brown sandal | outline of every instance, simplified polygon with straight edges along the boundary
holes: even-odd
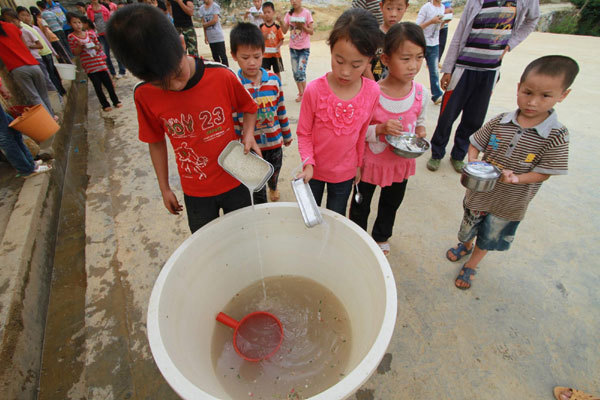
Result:
[[[560,394],[566,391],[571,391],[571,396],[568,400],[600,400],[600,398],[590,395],[581,391],[566,387],[558,386],[554,388],[554,396],[556,400],[564,400],[560,396]]]

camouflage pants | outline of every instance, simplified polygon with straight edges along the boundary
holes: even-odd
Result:
[[[197,44],[197,39],[195,31],[193,27],[176,27],[177,32],[183,35],[186,48],[188,54],[194,56],[198,57]]]

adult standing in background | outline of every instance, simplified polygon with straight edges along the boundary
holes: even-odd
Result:
[[[106,63],[110,73],[113,78],[118,78],[111,57],[110,50],[110,46],[106,37],[106,24],[110,16],[110,10],[105,6],[99,3],[99,0],[91,0],[91,4],[87,8],[87,18],[95,24],[98,38],[106,55]],[[123,64],[117,59],[119,74],[121,77],[125,76],[126,70]]]
[[[169,0],[167,4],[168,8],[168,12],[172,15],[174,25],[178,33],[183,35],[187,52],[190,55],[198,58],[197,39],[193,24],[192,17],[194,14],[194,3],[190,0]]]
[[[447,52],[442,68],[441,88],[445,91],[443,98],[437,125],[431,140],[432,155],[426,166],[431,171],[438,170],[451,134],[453,123],[462,112],[461,122],[456,129],[450,162],[457,173],[461,172],[469,144],[469,137],[483,125],[493,89],[499,78],[499,71],[503,58],[507,52],[512,50],[533,31],[539,18],[539,0],[468,0]]]
[[[368,11],[377,18],[379,25],[383,25],[383,17],[380,4],[381,4],[381,0],[352,0],[352,8],[360,8],[364,9]]]

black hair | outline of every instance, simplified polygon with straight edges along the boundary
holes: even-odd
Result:
[[[41,12],[38,8],[34,6],[30,6],[29,9],[30,12],[33,18],[33,25],[37,25],[38,18],[41,14]]]
[[[135,77],[148,82],[160,82],[161,87],[166,88],[169,82],[169,78],[178,72],[184,53],[180,37],[174,26],[159,8],[144,4],[137,3],[117,10],[108,21],[106,35],[111,48],[115,55]]]
[[[94,22],[90,20],[90,19],[85,16],[82,16],[80,19],[83,24],[87,24],[89,28],[95,30],[96,28]]]
[[[231,30],[230,37],[230,47],[232,54],[236,54],[239,46],[248,46],[252,48],[261,49],[264,53],[265,45],[263,34],[260,29],[254,24],[245,22],[240,22]]]
[[[391,57],[394,52],[401,46],[403,42],[408,41],[422,48],[425,54],[426,48],[426,42],[423,30],[420,26],[412,22],[400,22],[391,27],[385,35],[384,42],[383,53]]]
[[[408,8],[409,4],[409,0],[401,0],[405,2],[405,6]],[[393,1],[391,0],[381,0],[381,4],[383,4],[383,5],[388,1]]]
[[[85,3],[81,2],[79,2],[75,3],[76,6],[80,6],[85,8],[86,7]]]
[[[357,8],[352,8],[345,11],[336,21],[331,31],[327,42],[332,50],[335,43],[342,39],[349,40],[362,55],[369,57],[375,56],[378,48],[380,48],[383,36],[376,18],[369,12],[363,9]]]
[[[79,19],[82,23],[83,21],[83,15],[82,17],[79,13],[71,12],[67,12],[66,16],[67,22],[68,23],[70,24],[72,19]]]
[[[27,8],[22,6],[18,6],[16,9],[17,14],[22,13],[20,12],[25,12],[30,13],[28,9]]]
[[[563,89],[566,90],[571,86],[579,72],[579,67],[576,61],[569,57],[560,55],[551,55],[547,56],[544,56],[533,61],[526,67],[520,79],[520,83],[523,83],[531,72],[552,77],[563,76]]]
[[[45,10],[47,7],[46,3],[44,2],[46,1],[37,1],[36,3],[37,7],[41,10]]]
[[[157,0],[157,7],[163,11],[164,12],[168,11],[167,10],[167,7],[164,1],[162,0]]]
[[[267,1],[262,4],[262,7],[263,11],[265,7],[271,8],[274,12],[275,8],[275,7],[273,3],[269,1]]]
[[[1,18],[6,22],[10,22],[6,20],[8,19],[6,18],[10,18],[18,20],[19,19],[18,16],[17,12],[13,9],[9,7],[5,7],[7,8],[2,8],[0,12],[1,12]]]

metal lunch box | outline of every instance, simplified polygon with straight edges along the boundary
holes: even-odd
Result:
[[[314,197],[310,186],[301,179],[294,179],[291,183],[293,191],[297,200],[305,225],[310,228],[315,226],[323,222],[322,216]]]
[[[217,160],[218,164],[227,172],[251,190],[256,192],[261,190],[274,173],[274,166],[256,154],[252,152],[244,154],[244,145],[238,141],[231,141],[221,152]]]
[[[384,137],[394,153],[405,158],[417,158],[430,149],[430,143],[426,139],[418,137],[413,134],[404,134],[399,136],[387,135]]]
[[[494,188],[501,175],[501,171],[495,166],[486,162],[480,161],[475,161],[467,164],[463,167],[460,180],[462,185],[466,188],[476,192],[489,192]]]

